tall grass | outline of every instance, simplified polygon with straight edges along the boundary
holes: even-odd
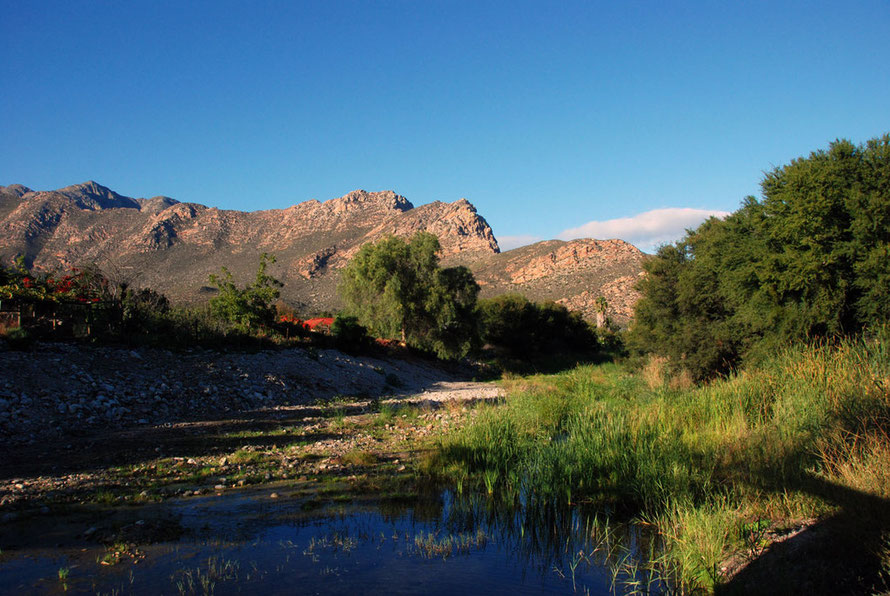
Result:
[[[712,589],[727,578],[720,562],[745,550],[744,525],[760,517],[781,521],[818,516],[843,506],[843,495],[862,495],[884,499],[890,497],[890,334],[883,332],[876,338],[807,345],[787,349],[757,367],[705,386],[685,388],[669,382],[653,382],[652,374],[634,376],[613,365],[583,366],[562,374],[512,381],[506,404],[485,409],[472,424],[440,446],[440,469],[461,475],[461,485],[472,483],[485,492],[515,493],[517,500],[558,505],[601,502],[653,521],[665,538],[664,562],[686,586]],[[840,487],[840,496],[813,487]]]

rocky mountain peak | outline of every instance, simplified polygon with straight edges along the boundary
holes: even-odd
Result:
[[[4,192],[10,194],[20,197],[33,191],[29,188],[20,184],[13,184],[5,187],[0,186],[0,192]]]
[[[83,209],[100,210],[114,208],[124,208],[139,209],[140,205],[136,200],[129,197],[125,197],[94,181],[90,180],[86,182],[65,187],[56,191],[58,193],[68,197],[76,202],[79,207]]]
[[[171,206],[179,204],[179,201],[166,196],[158,196],[148,199],[139,199],[140,207],[140,211],[152,214],[157,214]]]
[[[396,213],[403,213],[414,208],[413,204],[404,197],[391,190],[376,192],[369,192],[365,190],[355,190],[341,197],[327,201],[323,204],[334,214],[348,214],[357,212]]]

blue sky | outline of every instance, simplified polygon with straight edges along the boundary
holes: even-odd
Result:
[[[284,207],[313,197],[324,201],[354,189],[395,190],[416,204],[469,198],[504,243],[614,231],[644,246],[669,239],[705,213],[735,210],[745,195],[757,194],[763,172],[843,137],[860,142],[890,131],[890,11],[889,2],[396,2],[25,2],[0,0],[0,76],[5,83],[0,105],[4,142],[0,147],[0,184],[21,183],[36,189],[49,189],[93,179],[131,197],[162,195],[224,208],[248,210]]]

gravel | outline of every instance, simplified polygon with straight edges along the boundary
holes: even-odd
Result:
[[[478,383],[466,383],[460,376],[425,361],[350,356],[335,350],[305,350],[300,348],[254,352],[221,352],[199,349],[177,352],[161,349],[100,347],[47,342],[28,352],[0,350],[0,438],[7,444],[33,444],[39,441],[109,429],[231,415],[236,412],[287,405],[303,405],[333,398],[375,398],[423,404],[464,398],[483,399],[499,397],[501,391],[495,386],[480,388]]]

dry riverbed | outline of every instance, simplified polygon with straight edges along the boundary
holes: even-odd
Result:
[[[319,496],[409,491],[422,455],[438,437],[471,419],[479,402],[500,399],[503,390],[495,384],[466,381],[466,372],[441,370],[428,361],[346,356],[333,350],[309,351],[299,349],[241,354],[202,351],[179,354],[157,350],[127,350],[52,344],[32,353],[0,352],[6,403],[15,405],[15,416],[3,417],[7,439],[18,425],[26,440],[8,441],[0,466],[0,514],[6,520],[49,513],[74,504],[129,504],[227,492],[253,485],[275,483]],[[115,399],[127,412],[105,417],[104,426],[95,426],[105,402],[93,394],[102,391]],[[79,417],[71,413],[70,403],[100,403]],[[28,376],[41,368],[44,372],[40,384]],[[59,419],[63,405],[73,421]],[[163,385],[169,389],[159,393],[145,388]]]

